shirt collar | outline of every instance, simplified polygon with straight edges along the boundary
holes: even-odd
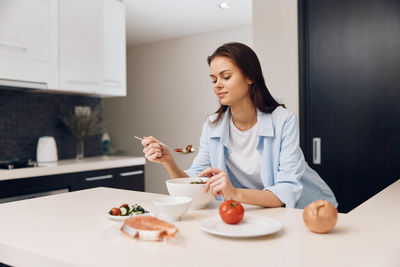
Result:
[[[229,143],[229,130],[230,110],[229,106],[225,112],[224,112],[220,121],[212,129],[210,134],[210,138],[220,138],[221,141],[227,148]],[[265,113],[257,109],[258,134],[258,136],[263,136],[274,137],[274,130],[272,118],[272,113]]]
[[[258,135],[261,136],[274,137],[274,129],[272,117],[272,113],[265,113],[257,109],[258,130]]]
[[[212,129],[210,134],[210,138],[219,138],[221,142],[225,147],[229,147],[229,129],[230,111],[230,107],[228,107],[226,111],[222,114],[222,118],[221,119]]]

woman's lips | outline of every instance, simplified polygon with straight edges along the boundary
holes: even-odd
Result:
[[[217,94],[219,98],[222,98],[226,95],[228,94],[225,92],[223,93],[219,93]]]

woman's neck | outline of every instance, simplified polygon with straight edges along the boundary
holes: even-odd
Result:
[[[233,123],[239,130],[244,131],[249,129],[253,127],[257,122],[257,110],[254,106],[250,99],[250,103],[244,103],[241,105],[232,105],[230,108]]]

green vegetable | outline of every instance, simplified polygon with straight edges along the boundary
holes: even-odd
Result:
[[[125,207],[120,208],[121,211],[121,215],[123,216],[127,216],[129,211],[129,208]]]
[[[120,210],[120,214],[117,216],[129,216],[133,214],[139,215],[142,214],[149,213],[150,211],[145,209],[141,206],[137,204],[135,204],[131,206],[126,206],[119,208],[115,208]],[[107,212],[111,215],[113,215],[112,211],[113,211],[114,208],[112,209]],[[124,212],[125,211],[127,212]]]
[[[149,213],[149,211],[145,209],[141,206],[137,204],[133,205],[129,208],[127,215],[130,215],[134,213],[138,215],[141,214]]]
[[[203,184],[207,183],[201,180],[197,181],[193,181],[189,183],[191,184]]]

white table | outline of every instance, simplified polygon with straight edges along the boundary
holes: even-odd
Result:
[[[330,233],[322,235],[311,233],[305,226],[302,219],[302,210],[285,208],[264,209],[252,206],[245,206],[245,216],[252,214],[277,218],[283,225],[283,229],[278,233],[262,237],[238,239],[220,237],[205,233],[199,229],[198,224],[201,219],[218,214],[216,202],[207,209],[190,211],[176,225],[179,230],[179,236],[173,242],[153,242],[137,241],[126,236],[119,231],[122,222],[115,222],[105,216],[106,210],[123,203],[138,203],[147,208],[153,209],[151,200],[164,195],[105,188],[98,188],[15,202],[0,205],[0,262],[18,266],[183,266],[187,267],[202,266],[365,266],[400,266],[400,214],[399,210],[400,198],[400,180],[348,214],[339,214],[337,227]]]

